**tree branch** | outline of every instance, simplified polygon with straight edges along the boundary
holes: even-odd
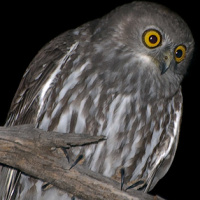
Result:
[[[84,200],[92,199],[99,200],[111,199],[114,200],[156,200],[154,199],[161,200],[161,198],[156,196],[156,198],[142,192],[132,190],[127,192],[121,191],[120,188],[120,184],[99,174],[86,169],[79,165],[69,170],[70,166],[64,154],[58,151],[58,148],[70,148],[74,146],[89,145],[106,139],[102,136],[91,136],[87,134],[65,134],[54,132],[46,132],[42,130],[36,129],[31,125],[20,125],[22,126],[6,127],[0,127],[0,163],[7,165],[20,170],[24,173],[41,180],[47,182]]]

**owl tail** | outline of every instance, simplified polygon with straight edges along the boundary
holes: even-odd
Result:
[[[21,174],[21,172],[17,170],[6,167],[3,167],[0,173],[0,199],[3,200],[14,200],[16,195],[16,191],[19,181]]]

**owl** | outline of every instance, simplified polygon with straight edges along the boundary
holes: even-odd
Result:
[[[84,24],[76,29],[65,32],[51,41],[39,51],[25,72],[11,105],[7,119],[6,126],[10,126],[22,124],[34,124],[38,128],[47,131],[53,131],[78,134],[87,133],[91,135],[104,135],[107,139],[99,143],[81,147],[74,147],[67,152],[70,160],[82,157],[82,165],[87,168],[117,181],[125,183],[131,188],[142,190],[146,192],[150,191],[167,172],[174,158],[178,143],[182,110],[182,101],[181,84],[193,54],[194,42],[191,32],[185,22],[176,14],[163,6],[154,3],[137,1],[118,8],[101,18]],[[74,199],[73,195],[60,190],[54,187],[45,190],[43,182],[30,177],[18,171],[4,167],[1,173],[0,183],[1,189],[1,199],[60,199]]]

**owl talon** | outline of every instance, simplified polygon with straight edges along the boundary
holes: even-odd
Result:
[[[142,180],[140,180],[136,182],[128,187],[127,187],[125,191],[127,191],[129,189],[136,188],[138,190],[142,190],[146,187],[146,183]]]
[[[53,187],[53,185],[47,182],[44,182],[41,188],[42,188],[42,191],[45,191]]]
[[[74,162],[69,169],[70,170],[75,166],[77,166],[75,165],[83,159],[83,155],[82,154],[78,156],[78,157]]]
[[[145,183],[140,187],[137,189],[140,191],[145,191],[147,187],[147,184]]]
[[[125,175],[125,171],[124,168],[121,168],[120,172],[121,176],[121,191],[123,188]]]
[[[70,163],[70,161],[68,153],[66,148],[61,147],[61,148],[65,155],[69,163]]]

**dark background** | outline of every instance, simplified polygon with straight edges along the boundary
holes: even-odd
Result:
[[[69,29],[74,28],[90,20],[100,17],[104,15],[116,7],[132,1],[125,0],[123,1],[107,1],[103,0],[87,1],[89,0],[71,2],[67,1],[49,1],[47,4],[35,1],[23,1],[23,3],[10,2],[8,1],[0,6],[1,11],[0,17],[1,43],[0,47],[1,51],[0,80],[0,125],[4,124],[9,107],[20,80],[26,68],[30,62],[43,45],[61,33]],[[184,101],[183,118],[182,122],[179,146],[172,166],[166,176],[162,179],[151,193],[159,195],[169,200],[180,199],[198,199],[197,197],[199,182],[199,146],[199,123],[199,78],[199,41],[199,8],[198,1],[163,1],[153,1],[167,6],[182,16],[192,30],[196,45],[196,49],[193,61],[182,84],[183,88]]]

